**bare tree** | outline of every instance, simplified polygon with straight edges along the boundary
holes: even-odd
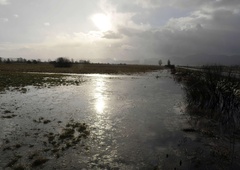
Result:
[[[162,64],[162,60],[159,60],[158,64],[161,66]]]
[[[171,64],[170,60],[168,60],[167,65],[170,66]]]

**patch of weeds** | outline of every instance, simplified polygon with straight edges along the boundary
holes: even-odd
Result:
[[[19,159],[14,159],[10,161],[6,166],[7,167],[13,167],[14,165],[18,160]]]
[[[213,157],[217,157],[223,160],[230,160],[231,158],[230,159],[231,154],[231,150],[227,147],[220,145],[222,146],[213,146],[211,149],[211,154]]]
[[[28,156],[28,159],[32,160],[33,158],[38,156],[38,152],[35,152],[31,154]]]
[[[83,139],[81,138],[87,138],[90,133],[89,128],[85,123],[83,123],[75,122],[71,120],[69,123],[68,122],[64,128],[63,128],[61,133],[57,134],[49,133],[44,135],[44,137],[47,137],[47,142],[53,146],[53,150],[52,148],[51,151],[57,158],[60,156],[60,152],[75,146],[76,145]]]
[[[15,156],[15,158],[10,161],[6,166],[6,168],[9,167],[11,168],[12,167],[16,164],[21,157],[22,156]]]
[[[13,170],[25,170],[27,168],[23,165],[18,165],[14,167],[13,166]]]
[[[73,138],[74,136],[75,130],[71,128],[67,128],[63,129],[63,130],[61,134],[60,133],[59,139],[61,139],[64,140],[62,139]]]
[[[17,144],[13,147],[18,148],[22,147],[21,146],[21,144]]]
[[[7,146],[3,148],[3,151],[10,150],[11,150],[13,149],[9,146]]]
[[[30,144],[29,147],[30,148],[34,147],[34,145],[32,144]]]
[[[213,137],[211,138],[215,137],[215,135],[213,131],[209,129],[203,129],[199,132],[202,132],[200,133],[206,136],[211,137]]]
[[[43,123],[45,124],[47,124],[52,121],[49,120],[44,120]]]
[[[80,134],[77,136],[80,136],[87,137],[90,133],[89,129],[88,131],[88,126],[84,123],[75,122],[72,120],[65,126],[73,129],[75,129],[75,131],[76,131]]]
[[[7,110],[6,111],[5,109],[4,114],[13,113],[11,111]]]
[[[80,77],[75,77],[75,79],[73,80],[69,80],[66,78],[64,78],[68,75],[52,74],[41,74],[27,73],[7,72],[1,72],[0,77],[0,91],[9,90],[15,90],[24,93],[28,92],[26,86],[34,86],[37,88],[41,88],[54,86],[67,85],[78,85],[85,81]]]
[[[47,162],[49,159],[41,157],[37,158],[36,161],[35,159],[31,165],[32,167],[36,167],[41,165]]]
[[[192,128],[186,128],[181,130],[185,131],[183,132],[196,132],[196,130]]]
[[[27,92],[27,88],[22,88],[19,90],[23,93],[26,93]]]
[[[36,123],[40,123],[47,124],[51,122],[51,120],[45,119],[42,117],[41,116],[38,120],[34,119],[33,121]]]
[[[27,157],[22,160],[27,160],[32,162],[29,164],[27,164],[27,168],[33,168],[40,166],[47,162],[49,159],[45,158],[46,155],[53,156],[57,159],[63,155],[65,151],[66,151],[71,148],[76,149],[76,145],[80,142],[82,144],[78,146],[86,147],[82,143],[84,139],[88,137],[90,133],[88,124],[76,122],[72,120],[63,127],[61,132],[60,133],[56,133],[50,132],[43,135],[44,139],[48,139],[41,142],[43,142],[39,151],[33,152],[28,153],[26,156]],[[23,144],[16,143],[13,145],[9,145],[10,141],[6,138],[5,143],[9,146],[5,146],[5,148],[3,148],[3,151],[8,152],[14,152],[19,148],[23,146]],[[15,168],[20,170],[22,169],[26,169],[26,167],[25,167],[21,165],[15,165],[18,163],[19,157],[15,155],[15,158],[10,161],[10,162],[5,166],[13,169]],[[47,120],[42,117],[41,117],[36,120],[34,120],[34,122],[38,123],[42,123],[44,124],[52,122],[48,120]],[[32,134],[34,138],[35,137],[39,137],[41,135],[40,131]],[[34,147],[34,145],[30,144],[25,145],[30,148]],[[43,155],[39,153],[43,153],[45,155]],[[40,129],[34,129],[37,130],[42,130]],[[63,122],[59,122],[57,123],[61,123]],[[29,135],[28,133],[27,136]]]
[[[14,115],[1,116],[1,118],[9,119],[12,118],[16,117],[18,115],[16,115],[12,114]]]
[[[6,144],[10,143],[9,139],[4,139],[4,140]]]

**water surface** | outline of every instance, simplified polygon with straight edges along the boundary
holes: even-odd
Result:
[[[181,158],[181,154],[178,148],[180,143],[187,135],[180,130],[186,125],[186,117],[182,115],[181,108],[183,101],[183,93],[180,85],[175,83],[170,75],[167,71],[156,72],[139,75],[81,75],[86,82],[78,86],[62,86],[38,89],[29,86],[27,93],[13,92],[8,92],[0,94],[0,109],[2,116],[7,111],[16,116],[10,119],[0,118],[0,136],[1,140],[0,145],[3,150],[0,159],[0,167],[4,167],[17,155],[19,156],[18,160],[14,165],[20,164],[29,167],[32,160],[29,160],[29,155],[36,153],[40,156],[50,159],[39,168],[52,169],[77,169],[81,168],[90,169],[147,169],[185,167],[179,164]],[[51,133],[58,134],[71,119],[77,122],[85,122],[90,128],[90,136],[83,140],[75,146],[62,151],[58,158],[47,149],[51,147],[47,142],[46,134]],[[35,121],[40,119],[49,120],[49,123],[40,123]],[[13,147],[20,143],[20,147]],[[7,146],[11,147],[8,151]]]

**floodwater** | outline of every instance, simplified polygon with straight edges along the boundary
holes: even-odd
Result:
[[[181,130],[187,126],[187,116],[183,114],[183,92],[180,85],[174,82],[170,74],[166,71],[155,72],[138,75],[79,75],[86,81],[78,86],[62,86],[38,89],[30,86],[26,88],[29,90],[25,93],[10,91],[0,94],[0,113],[14,116],[11,118],[0,118],[0,145],[1,149],[0,162],[0,168],[12,169],[11,167],[20,166],[30,170],[35,159],[43,158],[47,160],[42,162],[39,166],[33,166],[37,169],[150,169],[185,169],[191,167],[189,161],[184,157],[182,144],[186,144],[187,140],[195,140],[196,136],[192,134],[187,134]],[[71,147],[66,147],[60,151],[53,152],[46,135],[50,133],[55,134],[59,134],[69,121],[85,123],[89,126],[90,135]]]

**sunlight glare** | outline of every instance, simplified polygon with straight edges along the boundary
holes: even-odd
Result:
[[[110,16],[105,15],[105,14],[100,13],[98,14],[93,15],[91,19],[92,21],[95,25],[100,31],[105,32],[111,30],[112,26]]]
[[[96,85],[95,94],[96,100],[95,107],[96,111],[98,114],[102,114],[104,112],[105,106],[105,98],[103,93],[104,93],[106,89],[105,88],[105,84],[102,78],[99,78],[97,81]]]

